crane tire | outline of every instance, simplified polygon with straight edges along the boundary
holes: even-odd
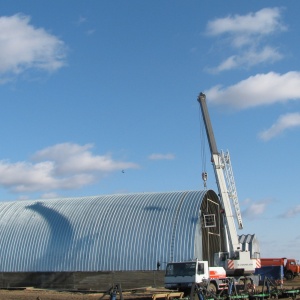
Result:
[[[215,283],[214,282],[210,282],[208,286],[208,291],[212,293],[213,294],[217,294],[217,287]]]

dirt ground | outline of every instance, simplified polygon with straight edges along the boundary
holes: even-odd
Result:
[[[95,292],[91,293],[87,292],[72,292],[62,291],[48,290],[29,288],[24,289],[9,289],[11,290],[4,289],[0,290],[0,300],[14,300],[18,299],[23,300],[78,300],[109,300],[110,296],[101,292]],[[132,299],[133,300],[139,300],[152,299],[152,293],[148,292],[138,293],[124,292],[122,297],[126,300]],[[118,293],[116,299],[119,300],[120,296]]]
[[[49,290],[45,290],[30,288],[15,290],[8,290],[4,289],[0,290],[0,300],[18,300],[16,299],[25,300],[80,300],[78,299],[85,300],[108,300],[110,299],[109,295],[105,295],[101,292],[87,293],[73,292],[59,291]],[[155,294],[155,290],[146,290],[146,291],[138,293],[133,294],[129,292],[124,292],[123,296],[125,300],[140,300],[151,299],[154,292]],[[283,288],[287,289],[296,288],[300,288],[300,277],[296,277],[293,281],[284,281]],[[118,300],[121,298],[117,295],[116,299]],[[296,298],[300,300],[300,294]],[[290,297],[286,299],[291,299]]]

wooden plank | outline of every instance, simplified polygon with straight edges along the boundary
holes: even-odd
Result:
[[[184,294],[183,292],[171,292],[173,293],[169,293],[167,296],[167,299],[178,298],[182,298]]]

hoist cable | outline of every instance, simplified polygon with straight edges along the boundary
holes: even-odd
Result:
[[[201,150],[201,154],[202,172],[202,178],[204,182],[204,186],[206,189],[206,179],[207,175],[206,168],[206,161],[207,163],[206,156],[206,135],[205,137],[206,132],[204,122],[202,116],[201,109],[199,106],[199,116],[200,132]]]

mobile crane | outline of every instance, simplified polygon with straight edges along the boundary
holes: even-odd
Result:
[[[223,152],[219,153],[217,147],[210,119],[206,102],[206,96],[204,93],[200,93],[197,99],[200,105],[204,122],[211,155],[211,159],[215,175],[220,201],[224,209],[224,220],[226,240],[226,251],[217,253],[214,254],[214,265],[217,266],[224,267],[228,275],[236,274],[239,269],[239,273],[246,275],[254,273],[255,268],[259,267],[259,259],[251,257],[251,251],[242,251],[240,245],[230,202],[230,196],[234,205],[239,229],[243,229],[243,225],[235,185],[230,159],[229,152],[225,153]],[[227,185],[226,182],[225,175],[227,175]]]
[[[230,299],[252,299],[288,297],[292,295],[293,299],[300,294],[300,289],[287,289],[283,288],[280,282],[280,289],[272,283],[266,274],[264,274],[263,285],[261,292],[255,289],[260,279],[261,271],[265,271],[260,267],[259,248],[254,256],[251,251],[241,249],[233,215],[231,207],[230,198],[232,200],[235,210],[238,226],[241,230],[243,226],[230,160],[229,152],[218,152],[206,103],[206,95],[201,92],[197,99],[200,104],[205,127],[211,153],[211,157],[220,199],[220,202],[224,209],[224,221],[226,240],[226,246],[223,252],[215,253],[213,267],[209,262],[196,259],[189,261],[167,263],[165,277],[165,287],[169,289],[175,289],[183,291],[190,294],[190,299],[194,299],[194,295],[197,294],[200,300],[211,299],[227,300]],[[269,259],[266,265],[275,266],[283,264],[284,259]],[[202,178],[206,179],[206,173]],[[265,263],[262,258],[262,265]]]
[[[230,198],[232,199],[235,209],[236,216],[239,228],[242,229],[243,225],[235,185],[230,159],[229,153],[218,152],[208,111],[206,103],[206,95],[201,92],[197,99],[200,105],[204,122],[211,155],[211,159],[214,171],[221,204],[223,208],[224,214],[225,239],[226,245],[222,252],[214,253],[214,260],[213,265],[208,265],[207,261],[196,260],[183,262],[171,262],[167,264],[165,278],[165,287],[171,289],[178,289],[186,291],[192,288],[192,285],[199,284],[208,283],[209,287],[216,292],[221,290],[228,289],[228,283],[250,285],[248,284],[258,283],[258,277],[254,273],[256,268],[259,267],[259,259],[251,257],[251,251],[243,251],[241,249],[230,202]],[[206,174],[201,176],[206,180]]]

